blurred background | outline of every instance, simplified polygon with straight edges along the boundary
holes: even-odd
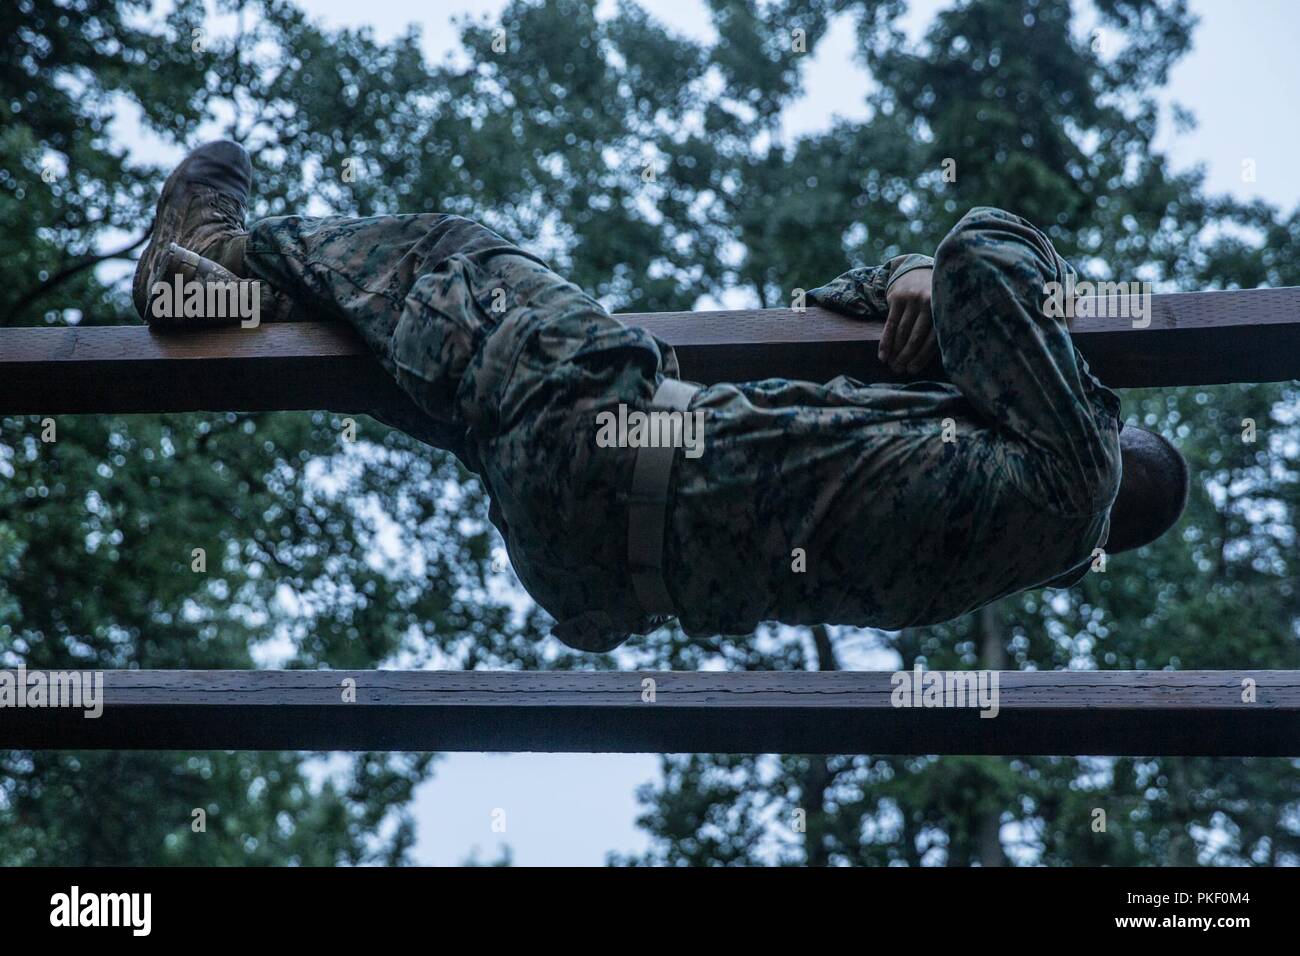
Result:
[[[475,217],[538,253],[616,312],[777,305],[851,267],[933,247],[968,206],[997,204],[1035,220],[1088,278],[1151,281],[1158,291],[1300,285],[1300,134],[1293,115],[1300,87],[1300,21],[1290,0],[915,0],[687,0],[506,2],[10,0],[0,12],[0,214],[0,323],[11,326],[136,323],[128,283],[164,175],[189,147],[221,135],[250,148],[258,176],[252,215],[447,211]],[[746,637],[694,642],[666,629],[606,657],[575,654],[548,636],[549,620],[519,589],[489,522],[481,486],[451,458],[364,418],[358,444],[342,442],[340,417],[322,413],[60,416],[57,443],[42,444],[38,417],[0,417],[0,668],[647,668],[651,669],[1300,668],[1297,524],[1300,401],[1295,383],[1125,391],[1124,414],[1177,440],[1193,466],[1192,504],[1177,531],[1067,590],[1030,592],[943,626],[901,631],[770,628]],[[1300,777],[1294,760],[895,757],[0,752],[0,864],[1294,865],[1300,857]],[[207,574],[189,570],[194,547],[208,552]],[[207,832],[191,832],[193,809],[207,811]]]

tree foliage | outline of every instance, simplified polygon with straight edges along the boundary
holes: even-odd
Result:
[[[1149,279],[1169,289],[1298,284],[1300,216],[1205,193],[1199,172],[1177,173],[1152,143],[1162,115],[1154,98],[1195,31],[1184,0],[1096,0],[1097,36],[1085,35],[1067,0],[980,0],[946,8],[915,45],[899,29],[900,0],[708,0],[715,37],[687,38],[630,1],[599,17],[592,0],[512,1],[498,21],[463,21],[459,56],[431,65],[414,30],[382,43],[369,30],[328,29],[282,0],[224,0],[213,22],[199,0],[179,0],[162,19],[143,0],[17,0],[0,11],[5,35],[19,38],[0,58],[0,295],[7,324],[121,323],[131,313],[122,283],[93,260],[129,247],[144,231],[163,171],[131,159],[122,140],[124,116],[178,147],[218,130],[250,148],[259,178],[254,214],[444,211],[473,216],[534,249],[614,310],[685,310],[708,298],[775,306],[851,266],[932,248],[969,205],[1003,205],[1034,219],[1091,278]],[[616,662],[571,654],[546,638],[541,612],[515,609],[508,574],[496,573],[481,487],[450,458],[368,421],[356,446],[340,441],[341,416],[287,413],[57,417],[57,442],[42,442],[40,416],[0,418],[0,665],[58,668],[295,666],[608,667]],[[1296,861],[1296,766],[1288,760],[917,758],[665,756],[662,778],[642,790],[651,850],[623,864],[1279,863]],[[1126,415],[1177,438],[1194,467],[1193,504],[1176,532],[1067,591],[1028,594],[953,623],[891,635],[768,628],[744,640],[691,641],[669,629],[627,648],[622,663],[673,668],[824,669],[860,666],[866,650],[903,667],[1296,668],[1296,389],[1290,384],[1127,392]],[[431,771],[428,756],[368,754],[326,771],[308,754],[0,754],[0,862],[403,862],[411,845],[410,793]],[[851,31],[873,84],[863,92],[868,114],[798,138],[785,134],[783,117],[800,104],[805,64],[831,31]],[[193,809],[207,810],[208,832],[191,831]],[[191,570],[194,548],[205,549],[207,572]]]

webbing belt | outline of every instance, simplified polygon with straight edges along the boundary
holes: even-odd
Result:
[[[673,447],[643,447],[637,448],[629,504],[628,552],[632,586],[644,612],[650,616],[676,614],[665,583],[663,568],[667,497],[671,473],[677,448]],[[700,386],[665,377],[650,402],[653,408],[685,411]]]

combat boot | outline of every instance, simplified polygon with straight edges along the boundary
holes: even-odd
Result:
[[[194,302],[206,299],[208,303],[239,302],[241,290],[245,301],[256,299],[271,319],[280,309],[269,286],[252,279],[244,259],[248,235],[244,222],[252,184],[252,166],[247,151],[236,142],[220,141],[202,145],[189,154],[168,178],[161,193],[149,239],[134,276],[133,301],[142,319],[155,326],[201,326],[242,319],[247,326],[250,316],[229,314],[229,309],[194,309]],[[223,295],[195,295],[196,286],[215,286],[207,291]],[[240,283],[251,283],[253,288],[234,289]],[[186,297],[176,295],[185,291],[192,293]]]

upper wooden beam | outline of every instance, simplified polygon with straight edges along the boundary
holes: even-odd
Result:
[[[340,323],[297,323],[160,335],[142,326],[119,326],[0,329],[0,413],[24,414],[157,412],[161,411],[315,409],[350,411],[407,401],[352,332]],[[1073,329],[1079,349],[1101,380],[1112,387],[1165,386],[1300,379],[1300,287],[1275,289],[1153,295],[1150,326],[1136,330],[1128,318],[1078,318]],[[812,307],[802,312],[786,309],[620,315],[623,321],[644,327],[676,347],[685,379],[707,383],[783,377],[823,382],[841,373],[869,382],[899,379],[875,358],[881,327]],[[921,377],[940,377],[937,367]]]
[[[895,707],[893,674],[885,672],[580,672],[312,671],[103,671],[103,713],[94,719],[73,708],[0,708],[0,749],[166,749],[492,751],[509,752],[708,752],[755,753],[1300,756],[1300,671],[1135,671],[996,672],[996,686],[986,671],[984,688],[997,694],[965,707]],[[983,717],[981,709],[994,699],[996,716]]]

